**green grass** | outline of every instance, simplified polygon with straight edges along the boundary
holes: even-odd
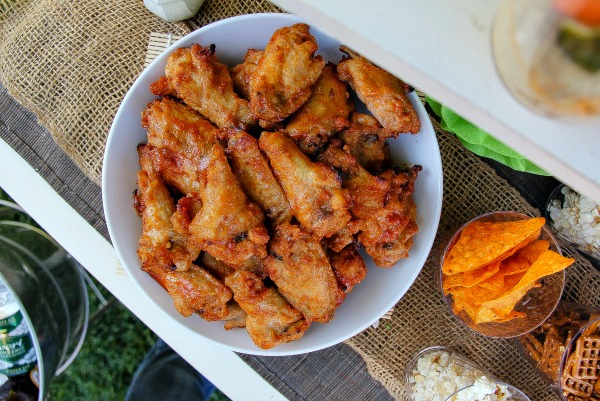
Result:
[[[71,365],[51,382],[48,401],[118,401],[123,400],[130,382],[139,364],[157,339],[156,335],[119,302],[115,301],[109,306],[104,308],[97,318],[91,321],[82,348]],[[93,292],[88,289],[90,300],[90,315],[101,309],[101,302]],[[19,213],[12,214],[4,213],[0,218],[16,220],[32,223],[30,218]],[[211,397],[210,401],[225,401],[229,399],[218,391]],[[103,296],[109,299],[113,298],[107,290],[95,282]],[[0,187],[0,199],[11,200]]]

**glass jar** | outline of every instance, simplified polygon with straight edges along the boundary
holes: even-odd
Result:
[[[500,401],[529,401],[528,397],[515,387],[502,382],[488,371],[451,348],[440,346],[432,346],[419,351],[408,363],[405,374],[406,390],[407,399],[413,401],[462,401],[471,400],[476,394],[482,400],[492,399]],[[486,394],[493,398],[484,398]]]
[[[567,117],[598,117],[600,113],[600,23],[595,16],[598,10],[587,11],[584,7],[598,0],[504,0],[500,3],[493,31],[493,51],[498,72],[510,92],[522,103],[544,115]]]

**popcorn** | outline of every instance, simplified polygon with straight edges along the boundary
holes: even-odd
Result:
[[[561,190],[564,197],[564,202],[562,203],[557,199],[552,200],[548,206],[548,210],[552,223],[552,227],[567,240],[575,244],[583,251],[589,253],[594,256],[600,255],[600,206],[593,201],[575,192],[565,185]]]
[[[510,400],[510,394],[506,386],[496,382],[485,376],[483,372],[469,367],[454,355],[442,350],[427,353],[418,359],[414,370],[409,378],[409,382],[412,386],[412,400],[417,401],[500,401]]]

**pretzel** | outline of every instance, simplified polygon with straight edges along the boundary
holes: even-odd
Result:
[[[570,374],[574,377],[584,379],[597,380],[600,372],[600,336],[582,336],[576,341],[576,349],[573,355],[576,355]]]
[[[577,355],[574,353],[568,357],[567,364],[563,372],[561,382],[564,396],[568,396],[570,394],[588,399],[589,399],[593,391],[593,383],[588,380],[575,377],[572,374],[573,369],[578,363]]]
[[[598,319],[598,320],[590,324],[582,333],[582,335],[588,336],[596,334],[600,334],[600,333],[598,330],[598,329],[600,326],[600,319]]]
[[[560,362],[565,350],[563,340],[556,329],[552,327],[549,331],[545,339],[542,353],[542,357],[539,363],[540,369],[545,372],[554,380],[558,379]]]

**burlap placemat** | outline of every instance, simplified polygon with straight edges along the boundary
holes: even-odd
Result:
[[[185,22],[167,23],[146,10],[141,0],[103,1],[56,0],[0,0],[0,81],[13,97],[36,115],[40,123],[47,128],[57,143],[74,161],[82,171],[96,183],[100,184],[103,152],[113,118],[125,94],[145,66],[144,53],[151,32],[163,32],[182,36],[203,25],[231,16],[260,12],[276,12],[281,10],[265,0],[207,0],[194,18]]]
[[[455,136],[440,129],[439,125],[434,121],[441,152],[444,172],[444,194],[442,214],[435,244],[429,257],[418,278],[394,309],[390,320],[382,320],[377,328],[372,327],[346,342],[365,359],[371,375],[382,383],[395,398],[404,399],[404,380],[405,368],[412,356],[425,347],[440,345],[454,347],[486,368],[503,380],[516,386],[530,396],[532,400],[558,400],[538,374],[518,352],[515,340],[492,339],[476,334],[461,324],[452,316],[443,299],[434,276],[438,274],[440,252],[445,239],[460,225],[476,216],[489,211],[500,210],[518,211],[531,215],[539,215],[539,211],[529,205],[519,193],[476,156],[464,149]],[[563,298],[572,301],[600,306],[600,272],[570,246],[561,244],[564,253],[577,259],[577,263],[567,269],[567,282]]]
[[[189,27],[182,23],[173,24],[165,22],[147,11],[141,0],[127,1],[30,0],[0,0],[0,80],[14,98],[35,114],[41,124],[47,128],[57,143],[92,180],[100,184],[102,158],[107,135],[114,116],[126,92],[143,69],[144,55],[150,32],[169,32],[182,35],[189,32]]]

